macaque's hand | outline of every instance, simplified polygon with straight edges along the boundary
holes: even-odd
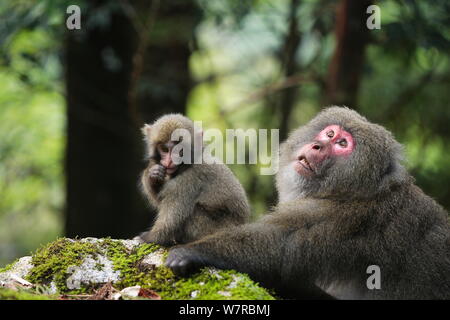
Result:
[[[159,164],[156,164],[150,168],[149,171],[149,178],[152,185],[159,185],[163,183],[165,177],[166,171],[165,167]]]
[[[204,259],[194,250],[189,248],[183,247],[178,247],[171,249],[165,263],[167,267],[171,268],[176,275],[185,277],[197,272],[201,268],[207,265]]]

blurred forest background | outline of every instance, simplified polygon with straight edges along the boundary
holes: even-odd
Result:
[[[139,172],[144,168],[142,139],[138,128],[166,112],[181,112],[195,119],[204,121],[204,128],[280,128],[280,138],[284,139],[289,131],[308,121],[323,107],[330,104],[347,105],[357,110],[371,120],[389,128],[404,145],[408,160],[406,164],[424,190],[450,210],[450,104],[450,2],[446,0],[382,0],[374,2],[366,0],[169,0],[72,1],[60,0],[3,0],[0,6],[0,266],[61,235],[130,237],[148,227],[152,216],[137,188]],[[249,194],[255,218],[276,202],[273,176],[260,176],[258,165],[234,165],[233,169]],[[67,30],[67,6],[77,4],[81,9],[81,30]],[[368,30],[366,9],[373,3],[381,8],[381,30]]]

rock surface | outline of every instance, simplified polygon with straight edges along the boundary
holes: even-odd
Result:
[[[269,293],[255,283],[246,275],[231,270],[225,271],[207,268],[189,278],[178,278],[163,264],[168,252],[155,244],[143,244],[135,240],[121,240],[88,238],[76,239],[61,238],[39,249],[31,256],[24,257],[0,270],[0,299],[31,299],[35,298],[64,299],[223,299],[274,299]]]

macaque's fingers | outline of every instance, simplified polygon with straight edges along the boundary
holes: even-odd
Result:
[[[205,263],[195,251],[185,248],[175,248],[170,251],[168,257],[166,261],[166,266],[170,268],[176,275],[185,277],[190,275],[196,272],[201,268],[205,266]]]
[[[149,169],[149,177],[152,182],[160,182],[164,181],[164,178],[166,173],[166,169],[161,165],[157,164],[158,165],[155,165]]]

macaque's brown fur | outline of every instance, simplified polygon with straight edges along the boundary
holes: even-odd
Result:
[[[174,174],[166,174],[164,168],[160,163],[160,159],[157,148],[158,144],[162,144],[171,141],[171,134],[176,129],[187,129],[191,134],[192,140],[186,139],[179,143],[193,144],[194,130],[193,121],[179,114],[170,114],[162,117],[150,126],[146,125],[143,130],[147,145],[149,162],[148,166],[143,172],[141,180],[143,192],[151,203],[157,210],[157,217],[152,228],[139,236],[144,242],[151,242],[167,246],[179,243],[187,243],[224,228],[238,225],[246,222],[251,214],[247,198],[243,188],[229,168],[223,164],[180,164]],[[190,150],[194,152],[193,145]],[[201,143],[201,132],[199,137]]]
[[[166,264],[178,275],[187,275],[204,266],[232,269],[247,273],[255,280],[287,297],[306,298],[330,297],[348,299],[450,299],[450,229],[447,212],[416,185],[401,163],[402,154],[400,145],[387,130],[380,126],[369,122],[357,113],[347,108],[332,107],[323,111],[308,124],[294,131],[281,147],[280,170],[277,175],[277,186],[281,200],[273,212],[257,222],[240,226],[218,233],[184,246],[175,247],[170,251]],[[298,174],[292,166],[298,155],[297,150],[314,140],[318,133],[329,125],[337,125],[350,133],[355,141],[355,148],[349,157],[331,157],[318,165],[314,175],[307,177]],[[372,265],[379,266],[381,273],[381,289],[369,289],[367,268]]]

